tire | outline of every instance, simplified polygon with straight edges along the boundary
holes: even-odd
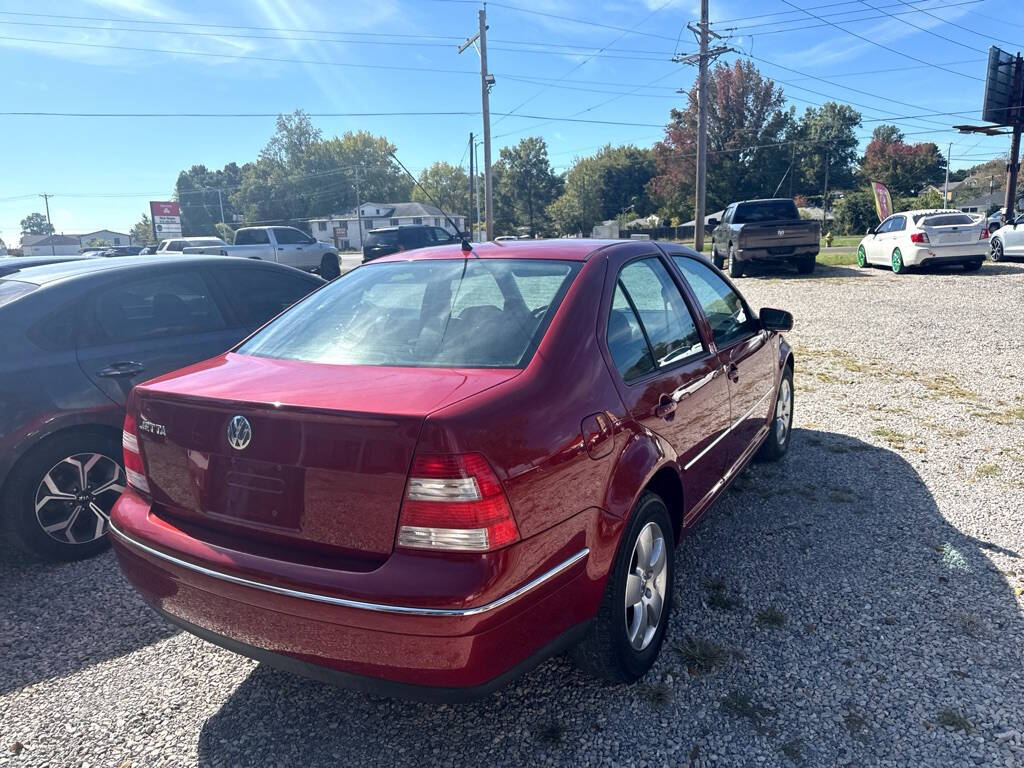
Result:
[[[982,257],[974,260],[968,261],[963,263],[962,267],[965,271],[970,272],[978,271],[982,267],[983,261]]]
[[[45,441],[26,454],[9,476],[1,506],[0,525],[6,538],[24,551],[47,560],[75,560],[92,556],[105,549],[108,544],[106,533],[110,510],[124,488],[125,480],[120,444],[111,436],[89,430],[56,435]],[[82,471],[86,470],[87,487],[91,492],[79,495]],[[68,494],[68,501],[55,497],[54,493]],[[47,532],[44,527],[60,526],[63,522],[66,526]]]
[[[903,261],[901,252],[899,248],[895,248],[892,253],[891,260],[891,264],[893,273],[898,274],[904,273],[906,271],[906,267]]]
[[[720,256],[717,250],[713,246],[712,251],[712,261],[715,267],[720,270],[723,270],[725,266],[725,261],[724,257]]]
[[[801,258],[797,263],[797,270],[799,274],[810,274],[814,272],[816,265],[816,258],[813,256]]]
[[[857,261],[858,267],[862,268],[866,268],[868,264],[866,257],[866,251],[863,245],[858,247],[857,256]]]
[[[735,249],[730,247],[729,252],[728,275],[733,278],[738,278],[743,276],[744,272],[744,264],[735,257]]]
[[[769,435],[759,449],[756,458],[761,461],[775,461],[779,459],[787,452],[791,439],[793,412],[793,370],[788,364],[784,369],[777,396],[775,410],[773,414]]]
[[[643,492],[628,522],[617,552],[595,623],[587,635],[569,653],[579,668],[596,677],[618,683],[633,683],[645,675],[658,657],[671,614],[674,573],[674,534],[668,510],[660,496],[650,492]],[[637,574],[637,543],[642,534],[646,537],[649,532],[653,535],[648,540],[660,545],[661,554],[654,568],[647,568],[655,574],[643,582]],[[654,610],[646,594],[661,594],[660,614],[652,631],[643,631],[637,620],[640,615],[638,610]],[[626,607],[627,583],[642,594],[643,609]],[[631,629],[638,641],[636,646],[631,639]]]
[[[319,271],[320,276],[326,280],[333,280],[340,277],[340,271],[339,258],[337,254],[329,253],[323,255],[320,266]]]
[[[1001,261],[1005,258],[1004,254],[1003,245],[1000,238],[994,238],[990,240],[990,246],[989,257],[992,262],[997,263]]]

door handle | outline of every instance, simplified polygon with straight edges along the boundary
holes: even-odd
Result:
[[[727,376],[733,383],[737,383],[739,380],[739,371],[737,366],[735,363],[731,363],[728,367],[727,372]]]
[[[655,407],[654,412],[655,416],[659,418],[664,418],[670,420],[677,408],[677,402],[669,397],[668,399],[661,402]]]
[[[143,364],[135,361],[119,361],[113,363],[97,372],[97,376],[108,378],[131,377],[143,372],[145,368]]]

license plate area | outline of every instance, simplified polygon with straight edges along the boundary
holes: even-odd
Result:
[[[223,478],[222,482],[206,489],[203,507],[207,514],[223,519],[255,525],[298,531],[301,526],[304,503],[304,469],[233,457],[213,456],[210,477]]]

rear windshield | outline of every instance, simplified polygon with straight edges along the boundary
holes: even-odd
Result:
[[[257,356],[333,364],[438,367],[508,368],[525,366],[581,264],[576,262],[500,259],[455,259],[371,264],[354,270],[290,309],[243,344],[237,352]]]
[[[34,284],[13,280],[0,280],[0,307],[12,302],[21,297],[35,290],[38,286]]]
[[[737,206],[732,223],[751,223],[798,219],[799,215],[793,200],[773,200],[771,201],[744,203]]]
[[[974,219],[966,214],[955,213],[951,214],[934,215],[930,216],[926,215],[913,217],[917,224],[923,217],[922,226],[929,226],[933,227],[942,226],[957,226],[970,225],[974,224]]]
[[[397,245],[399,241],[399,234],[397,230],[389,230],[385,231],[368,233],[366,240],[366,246],[390,246]]]

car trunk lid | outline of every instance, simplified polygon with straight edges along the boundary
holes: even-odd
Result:
[[[928,236],[929,243],[933,246],[962,245],[980,240],[982,225],[973,221],[968,215],[955,215],[941,215],[923,219],[920,226],[921,230]]]
[[[315,553],[381,560],[391,552],[406,480],[422,423],[429,413],[516,376],[519,369],[440,369],[339,366],[229,354],[147,384],[137,391],[138,435],[154,506],[154,512],[188,528],[194,535],[254,553],[274,545],[276,552],[293,551],[297,559]]]

